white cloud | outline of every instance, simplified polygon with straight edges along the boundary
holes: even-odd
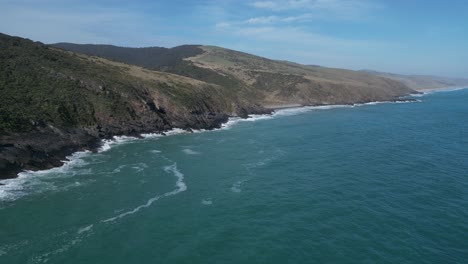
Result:
[[[226,22],[221,22],[219,23],[218,23],[215,25],[216,29],[225,29],[230,27],[231,25],[230,23]]]
[[[310,13],[305,13],[307,14],[303,14],[292,16],[267,16],[253,17],[246,20],[242,23],[236,23],[239,24],[245,24],[260,25],[273,24],[288,23],[301,22],[305,22],[310,21],[316,17],[314,15]]]
[[[300,43],[301,46],[309,45],[313,46],[332,47],[336,47],[340,48],[347,47],[368,46],[378,44],[373,42],[364,40],[354,40],[337,38],[306,31],[300,28],[290,27],[259,26],[257,27],[242,27],[230,28],[230,33],[246,37],[267,41],[273,41],[276,43],[286,43],[295,44]]]
[[[184,40],[176,39],[175,37],[156,33],[162,23],[157,23],[157,17],[153,17],[143,16],[137,12],[121,8],[82,5],[71,7],[64,5],[59,5],[51,6],[52,2],[45,4],[30,2],[20,2],[23,4],[9,3],[3,3],[0,9],[0,32],[12,35],[16,35],[47,43],[65,42],[82,43],[111,43],[116,45],[129,46],[152,46],[156,45],[167,46],[172,46],[178,44]],[[147,30],[146,25],[152,24],[151,30]]]
[[[337,19],[341,20],[346,19],[355,19],[359,18],[373,10],[381,7],[376,2],[372,2],[369,0],[278,0],[274,1],[259,1],[249,4],[255,8],[269,10],[273,12],[290,11],[307,11],[307,13],[313,12],[313,18],[320,18]]]
[[[257,17],[251,18],[245,21],[246,23],[251,24],[268,24],[276,22],[281,18],[277,16],[267,16],[265,17]]]
[[[277,3],[276,2],[268,1],[258,1],[251,4],[250,5],[257,8],[272,9],[277,9],[278,7]]]
[[[311,4],[312,1],[310,0],[289,0],[286,5],[287,6],[290,8],[301,8],[310,4]]]

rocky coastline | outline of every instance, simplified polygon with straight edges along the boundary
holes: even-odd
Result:
[[[73,128],[59,128],[51,125],[39,126],[34,131],[27,133],[18,133],[0,137],[0,180],[5,179],[16,178],[20,172],[27,170],[36,171],[49,169],[63,165],[66,158],[75,152],[87,150],[95,153],[102,145],[102,140],[111,139],[115,136],[124,136],[141,137],[141,134],[150,133],[158,133],[165,135],[164,133],[175,128],[180,128],[189,131],[201,129],[210,130],[220,128],[222,124],[226,123],[230,116],[226,113],[217,113],[209,112],[190,116],[192,117],[184,120],[169,120],[166,124],[159,122],[135,123],[127,123],[122,126],[112,125],[98,125],[93,127]],[[272,110],[259,107],[252,107],[240,110],[239,117],[246,118],[251,114],[271,114]],[[178,124],[174,127],[172,123]]]
[[[202,129],[209,130],[218,128],[231,117],[247,118],[253,114],[270,114],[276,109],[287,107],[360,104],[372,102],[399,101],[401,97],[416,92],[399,82],[354,71],[294,64],[272,60],[244,53],[217,47],[199,46],[187,46],[166,50],[164,57],[153,48],[146,49],[149,53],[140,61],[115,61],[103,54],[85,54],[63,50],[31,40],[0,34],[0,114],[0,179],[14,178],[23,170],[44,170],[63,165],[63,160],[74,152],[83,150],[98,151],[104,139],[111,139],[115,136],[138,136],[148,133],[162,133],[177,128],[189,131]],[[119,48],[119,52],[127,53],[133,59],[140,50]],[[167,61],[163,66],[155,62]]]
[[[164,125],[154,125],[154,122],[149,122],[145,124],[133,124],[129,123],[124,126],[106,125],[99,125],[94,127],[74,128],[57,128],[50,125],[38,128],[33,132],[25,134],[17,134],[4,137],[0,137],[0,180],[5,179],[16,178],[20,172],[27,170],[35,171],[51,169],[52,168],[62,166],[67,157],[75,152],[87,150],[93,152],[97,152],[102,145],[103,140],[111,139],[115,136],[130,136],[140,138],[141,134],[150,133],[158,133],[164,135],[168,131],[175,128],[180,128],[190,132],[201,129],[210,130],[221,128],[222,124],[228,122],[229,118],[235,116],[224,113],[214,113],[211,112],[192,115],[192,118],[187,119],[182,122],[175,120]],[[271,114],[276,110],[288,108],[296,108],[314,106],[324,106],[329,104],[302,105],[298,104],[279,104],[274,106],[267,106],[263,107],[255,106],[244,108],[236,116],[243,118],[249,118],[249,115],[258,115]],[[377,102],[412,102],[416,99],[399,97],[387,100],[377,101],[361,101],[345,103],[345,105],[356,105]],[[171,123],[177,123],[177,126],[168,125]]]

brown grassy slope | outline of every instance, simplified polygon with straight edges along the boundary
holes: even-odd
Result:
[[[240,52],[212,46],[200,46],[205,52],[196,56],[185,59],[200,67],[212,70],[223,76],[233,76],[247,85],[262,92],[263,96],[261,100],[262,105],[279,104],[299,104],[303,105],[318,104],[337,104],[363,102],[370,101],[391,100],[403,95],[409,94],[413,91],[400,82],[362,72],[313,66],[307,66],[288,62],[271,60]]]
[[[297,105],[350,103],[383,100],[392,100],[399,96],[413,92],[401,83],[363,72],[302,65],[283,61],[276,61],[232,50],[210,46],[181,46],[169,49],[153,48],[141,49],[114,47],[105,45],[54,44],[57,47],[91,55],[97,55],[112,60],[117,59],[126,63],[138,65],[150,69],[168,72],[219,85],[227,91],[234,93],[241,99],[249,99],[264,105],[291,104]],[[143,52],[146,56],[141,56]]]

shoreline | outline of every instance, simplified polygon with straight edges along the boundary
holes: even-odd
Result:
[[[23,173],[46,173],[51,170],[55,170],[66,166],[74,160],[74,156],[82,152],[99,153],[107,151],[114,145],[133,140],[142,139],[156,138],[188,133],[187,134],[228,129],[233,125],[239,122],[246,121],[255,121],[263,119],[269,119],[281,114],[281,110],[298,110],[298,112],[302,112],[301,110],[325,109],[343,107],[351,107],[367,105],[372,105],[384,103],[402,103],[417,102],[417,99],[405,99],[404,96],[397,99],[382,101],[368,101],[343,104],[325,104],[303,105],[299,104],[269,105],[270,109],[264,106],[264,108],[272,111],[268,114],[257,114],[253,113],[248,115],[247,117],[231,116],[226,121],[219,124],[219,127],[208,129],[194,129],[190,128],[186,129],[178,128],[174,128],[164,131],[158,131],[127,135],[115,135],[109,138],[96,138],[97,144],[93,144],[93,147],[79,148],[75,148],[71,147],[61,161],[61,164],[46,169],[30,170],[22,170],[5,177],[0,177],[0,187],[5,186],[4,182],[9,180],[21,178]]]
[[[414,102],[418,100],[411,98],[406,98],[412,96],[415,94],[410,94],[408,95],[399,97],[399,98],[391,100],[373,101],[365,101],[352,103],[334,104],[312,104],[308,105],[298,104],[288,104],[264,105],[265,108],[273,111],[274,112],[269,115],[273,115],[277,110],[292,109],[308,108],[309,107],[322,107],[353,106],[370,105],[374,104],[383,103]]]
[[[303,107],[306,105],[289,103],[287,104],[269,104],[263,105],[264,108],[274,110],[285,109],[290,108],[294,108]]]
[[[424,93],[428,93],[440,91],[453,91],[457,90],[468,89],[468,85],[466,86],[452,86],[437,88],[429,88],[416,90],[416,91]]]

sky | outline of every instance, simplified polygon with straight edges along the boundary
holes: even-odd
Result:
[[[169,47],[185,44],[214,45],[246,52],[273,59],[286,60],[301,63],[358,70],[367,69],[405,74],[421,74],[468,78],[468,1],[464,0],[274,0],[245,1],[241,0],[173,0],[169,1],[147,0],[0,0],[0,32],[47,43],[61,42],[107,44],[130,47],[160,46]]]

